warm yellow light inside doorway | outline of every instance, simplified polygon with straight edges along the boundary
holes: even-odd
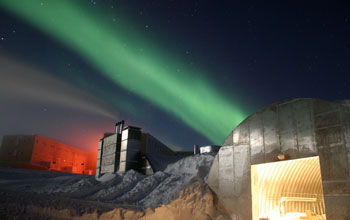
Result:
[[[251,166],[252,210],[253,220],[294,220],[305,219],[307,220],[326,219],[320,168],[319,157],[313,157],[309,158],[253,165]]]

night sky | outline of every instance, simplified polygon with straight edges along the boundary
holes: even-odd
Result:
[[[104,132],[113,132],[115,122],[124,118],[127,124],[141,127],[174,149],[192,150],[194,144],[222,144],[231,130],[252,113],[265,106],[281,100],[296,98],[319,98],[329,100],[349,99],[350,47],[350,1],[339,1],[298,3],[294,1],[254,1],[134,0],[103,1],[95,0],[0,0],[0,136],[7,134],[39,134],[90,151],[97,151],[98,143]]]

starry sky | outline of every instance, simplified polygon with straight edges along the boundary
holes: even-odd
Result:
[[[274,102],[294,98],[318,98],[330,100],[349,99],[350,47],[350,2],[340,1],[298,3],[294,1],[248,1],[146,0],[79,0],[75,1],[65,0],[0,0],[0,136],[7,134],[39,134],[92,152],[98,148],[97,142],[104,132],[113,132],[115,122],[124,118],[127,124],[141,127],[175,150],[192,150],[194,144],[222,144],[232,129],[253,112]]]

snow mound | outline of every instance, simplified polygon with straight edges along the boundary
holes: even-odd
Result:
[[[205,155],[195,155],[183,158],[172,164],[168,165],[164,171],[159,171],[152,175],[148,176],[143,175],[133,170],[130,170],[124,173],[107,174],[96,180],[94,176],[61,173],[45,171],[39,171],[16,169],[10,169],[0,168],[0,189],[9,189],[13,191],[31,192],[61,196],[68,198],[101,202],[118,205],[124,205],[131,206],[143,209],[148,208],[154,208],[163,204],[167,204],[178,198],[181,190],[190,185],[206,178],[214,159],[213,155],[207,154]]]
[[[180,175],[185,174],[189,174],[193,176],[197,175],[197,173],[200,177],[205,178],[208,174],[210,170],[212,163],[214,159],[214,155],[210,154],[203,154],[201,155],[197,154],[199,155],[190,156],[180,160],[175,163],[168,165],[164,172],[174,174],[178,174]]]

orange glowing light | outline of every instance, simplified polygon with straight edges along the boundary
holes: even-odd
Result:
[[[35,137],[36,141],[33,147],[33,151],[31,160],[31,164],[34,165],[43,167],[43,166],[50,170],[55,171],[74,173],[83,174],[95,174],[97,158],[97,152],[87,152],[64,144],[41,136],[37,135]]]
[[[297,220],[302,219],[311,220],[320,219],[324,220],[326,219],[323,195],[321,172],[320,171],[319,157],[313,157],[309,158],[253,165],[251,166],[252,208],[252,212],[253,220],[260,220],[264,219],[275,220]]]

